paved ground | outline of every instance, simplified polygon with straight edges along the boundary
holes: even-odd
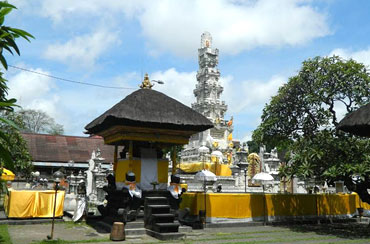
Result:
[[[188,244],[207,243],[215,244],[222,243],[236,244],[243,243],[249,244],[266,243],[280,243],[320,244],[339,243],[343,244],[350,243],[370,243],[370,229],[366,224],[352,223],[344,223],[340,224],[304,225],[278,226],[256,226],[244,227],[222,228],[208,228],[204,230],[195,230],[188,234],[185,239],[171,242],[161,242],[156,239],[145,235],[141,236],[130,236],[123,242],[113,242],[116,243],[184,243]],[[59,238],[64,240],[75,241],[86,241],[95,239],[97,243],[105,244],[106,243],[114,243],[108,241],[109,235],[93,228],[85,224],[59,223],[55,225],[55,239]],[[46,238],[46,235],[50,234],[51,224],[35,224],[31,225],[9,226],[9,232],[12,238],[13,244],[28,244],[34,241],[40,241]]]

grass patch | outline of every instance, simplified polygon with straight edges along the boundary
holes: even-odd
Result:
[[[245,233],[242,235],[230,235],[232,236],[227,235],[215,237],[208,238],[194,239],[190,239],[186,240],[189,241],[193,243],[215,241],[226,241],[235,240],[235,242],[228,242],[228,244],[240,244],[244,243],[248,244],[267,243],[284,242],[288,241],[291,242],[298,241],[319,240],[323,240],[332,239],[336,237],[328,236],[308,236],[305,234],[289,234],[287,237],[286,233],[282,233],[277,235],[272,236],[260,235],[250,235]],[[258,239],[256,240],[245,240],[248,239],[253,239]],[[259,239],[265,239],[263,240],[258,240]],[[242,241],[237,241],[239,240],[244,240]],[[268,232],[265,233],[268,234]],[[269,238],[267,239],[264,238]],[[324,243],[327,244],[329,243]]]
[[[370,243],[370,239],[367,239],[363,240],[340,240],[332,242],[321,242],[317,244],[334,244],[339,243],[343,244],[362,243],[366,243],[366,244]]]
[[[82,240],[69,240],[71,241],[58,239],[54,240],[44,240],[36,242],[32,242],[32,244],[65,244],[82,243],[93,243],[106,242],[110,240],[106,238],[102,239],[98,239]]]
[[[12,244],[12,242],[10,238],[8,230],[8,226],[6,225],[0,225],[0,244]]]

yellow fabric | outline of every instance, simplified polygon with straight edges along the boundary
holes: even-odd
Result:
[[[362,201],[361,200],[358,194],[356,193],[351,193],[356,196],[356,208],[362,208],[368,210],[370,210],[370,204],[367,203]]]
[[[4,203],[6,215],[10,218],[22,218],[53,217],[54,198],[55,192],[54,190],[37,191],[33,191],[23,190],[24,191],[11,190],[8,197],[7,195]],[[57,196],[56,208],[55,215],[57,217],[63,216],[63,209],[64,203],[65,191],[58,191]]]
[[[204,168],[220,176],[231,176],[232,172],[228,165],[222,164],[217,163],[217,173],[216,170],[216,164],[214,163],[204,163]],[[195,162],[193,163],[184,163],[178,164],[178,168],[187,173],[194,173],[203,170],[203,163],[201,162]]]
[[[186,193],[182,195],[181,209],[188,207],[192,215],[198,215],[199,210],[204,210],[204,203],[206,200],[207,208],[206,213],[207,217],[224,218],[250,218],[262,216],[265,214],[269,216],[311,216],[340,215],[353,214],[356,209],[356,196],[351,194],[324,194],[314,195],[292,194],[249,194],[227,193],[211,193],[207,194],[205,199],[204,193]]]
[[[1,180],[10,181],[14,180],[15,176],[15,174],[11,171],[5,168],[3,168],[2,171]]]
[[[187,184],[183,183],[185,184],[180,184],[181,189],[184,188],[186,190],[188,190],[188,184]]]
[[[117,167],[115,171],[115,174],[116,182],[124,182],[126,179],[126,174],[128,171],[132,171],[134,174],[135,172],[136,182],[140,182],[141,170],[141,161],[137,159],[130,160],[126,159],[122,160],[119,160],[117,163]],[[131,162],[132,168],[131,170],[130,164]]]
[[[141,160],[137,159],[134,159],[130,161],[129,159],[125,159],[123,160],[119,160],[117,163],[117,167],[115,171],[116,182],[125,182],[126,173],[131,170],[135,175],[137,184],[141,182]],[[161,160],[159,159],[157,163],[157,175],[158,183],[167,183],[168,181],[168,161],[166,160]],[[130,165],[131,162],[131,167]]]
[[[167,183],[168,181],[168,161],[166,160],[158,160],[157,169],[158,183]]]

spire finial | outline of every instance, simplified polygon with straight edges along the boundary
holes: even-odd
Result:
[[[144,77],[144,79],[141,85],[140,84],[140,88],[145,89],[151,89],[153,86],[154,85],[150,83],[152,82],[150,82],[148,74],[146,73]]]

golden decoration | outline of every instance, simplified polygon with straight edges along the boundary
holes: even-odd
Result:
[[[215,142],[212,143],[214,144],[212,144],[214,148],[218,148],[219,144],[216,140]]]
[[[153,86],[154,85],[150,83],[152,82],[150,82],[148,74],[146,73],[144,77],[144,79],[141,85],[140,84],[140,88],[145,89],[151,89]]]

